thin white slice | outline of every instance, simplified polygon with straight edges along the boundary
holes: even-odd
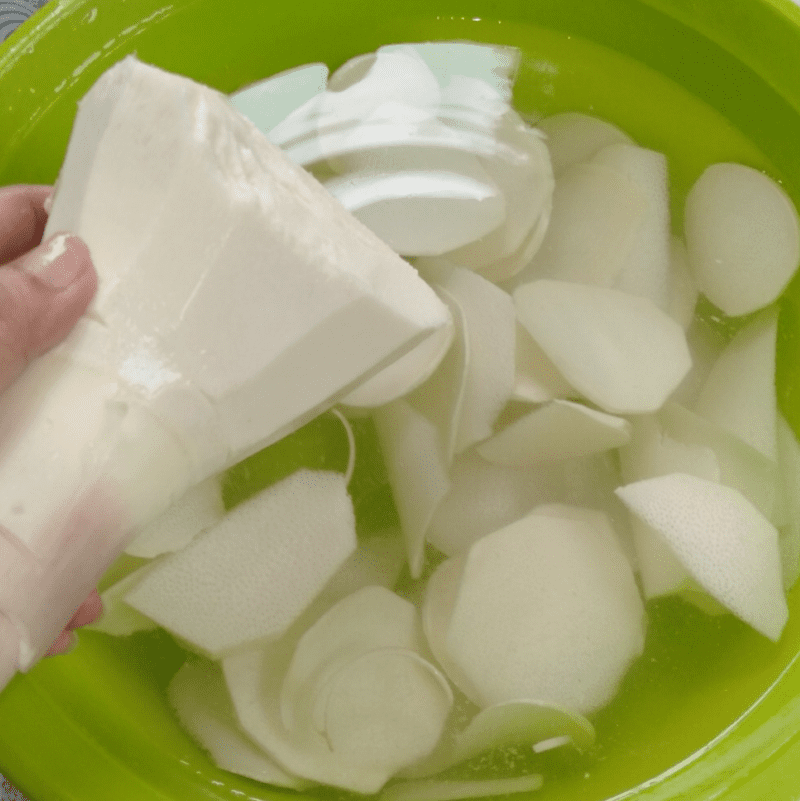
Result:
[[[356,549],[355,524],[352,506],[342,474],[301,469],[234,508],[221,522],[192,541],[184,550],[167,556],[124,598],[130,605],[201,650],[215,655],[255,639],[279,637],[311,602],[343,562]]]
[[[601,164],[616,170],[636,184],[643,196],[642,217],[631,240],[619,274],[613,285],[620,290],[649,299],[663,310],[669,309],[671,290],[670,281],[671,241],[667,161],[663,154],[631,144],[613,144],[599,151],[592,159],[593,163]]]
[[[492,182],[483,182],[458,173],[420,170],[397,171],[365,171],[337,177],[325,182],[326,189],[351,213],[395,251],[406,256],[439,255],[479,238],[500,225],[505,217],[505,199]]]
[[[698,414],[735,435],[773,461],[776,459],[776,417],[775,354],[777,331],[777,313],[771,310],[764,312],[737,333],[718,358],[704,383],[694,407]]]
[[[341,759],[366,764],[399,767],[415,762],[429,754],[440,740],[452,705],[452,690],[443,675],[415,651],[401,648],[380,648],[363,653],[342,667],[327,680],[324,693],[324,734],[333,753]]]
[[[800,576],[800,446],[794,433],[783,415],[778,415],[777,433],[778,453],[778,462],[785,489],[785,496],[787,500],[787,522],[781,531],[780,544],[784,588],[788,590],[795,584]]]
[[[328,73],[328,67],[322,63],[311,63],[285,71],[245,87],[237,91],[230,96],[231,103],[263,132],[267,134],[290,114],[313,97],[325,90]]]
[[[594,410],[582,404],[561,400],[555,400],[536,409],[503,429],[492,437],[476,446],[478,453],[489,462],[514,467],[523,467],[542,462],[581,457],[620,447],[630,440],[630,424],[626,419]]]
[[[406,400],[433,423],[440,432],[446,463],[450,464],[455,453],[460,421],[462,417],[471,353],[471,345],[464,308],[457,298],[440,286],[436,291],[447,304],[454,326],[454,336],[452,344],[437,368],[429,378],[407,396]]]
[[[218,665],[201,660],[188,660],[178,671],[169,684],[167,692],[170,705],[175,711],[181,724],[211,756],[219,768],[268,784],[294,789],[306,789],[310,783],[286,772],[239,729],[226,686]]]
[[[599,164],[575,164],[561,174],[555,184],[552,212],[544,239],[532,260],[513,280],[514,286],[538,278],[550,278],[611,287],[617,281],[647,208],[646,196],[635,182],[618,170]]]
[[[327,610],[300,638],[295,649],[280,690],[280,704],[283,723],[289,729],[298,730],[308,723],[308,713],[313,704],[317,685],[344,663],[375,649],[400,648],[419,652],[423,646],[423,634],[418,614],[413,605],[383,587],[367,586],[346,597]]]
[[[135,609],[125,602],[124,598],[149,572],[154,564],[145,564],[109,587],[101,595],[103,610],[101,617],[90,625],[92,629],[116,636],[126,636],[139,631],[147,631],[157,628],[156,622]]]
[[[426,779],[398,782],[382,792],[379,801],[455,801],[468,798],[485,798],[495,796],[508,796],[516,794],[531,793],[541,788],[544,779],[538,773],[519,777],[503,779],[465,780],[442,780]]]
[[[559,398],[567,398],[576,393],[523,326],[517,321],[516,330],[516,351],[515,355],[516,367],[515,385],[512,399],[534,403],[543,403]]]
[[[613,490],[620,482],[615,461],[610,455],[604,454],[521,469],[490,464],[476,453],[469,451],[455,460],[450,475],[452,487],[432,517],[427,539],[445,554],[452,555],[465,549],[478,539],[526,515],[536,506],[546,503],[567,503],[583,507],[607,510],[616,523],[618,515],[608,508],[609,498],[614,499]]]
[[[712,450],[719,466],[720,482],[739,491],[778,527],[786,523],[786,500],[782,489],[777,463],[770,459],[735,435],[676,403],[670,402],[658,412],[658,418],[666,434],[672,439],[690,446],[700,446]]]
[[[532,697],[546,704],[553,703],[586,715],[611,700],[624,673],[643,649],[646,620],[643,604],[628,561],[615,539],[603,528],[595,528],[586,521],[533,514],[479,540],[469,551],[446,639],[447,653],[479,693],[472,700],[481,707]]]
[[[557,174],[570,165],[588,160],[600,150],[609,145],[620,143],[632,143],[631,138],[616,126],[602,119],[578,112],[563,112],[538,120],[537,127],[545,134],[554,172]]]
[[[312,726],[290,731],[284,726],[280,710],[279,691],[298,636],[293,634],[274,644],[243,649],[223,659],[223,670],[239,722],[247,734],[252,738],[286,769],[313,781],[367,794],[377,792],[396,771],[405,766],[396,762],[398,754],[386,754],[386,760],[381,764],[350,760],[332,751],[325,737]]]
[[[507,101],[511,101],[511,86],[515,77],[521,55],[519,49],[509,46],[462,41],[430,41],[424,42],[382,46],[378,52],[406,52],[410,49],[416,52],[425,62],[443,87],[447,87],[455,77],[464,77],[477,79],[488,82]]]
[[[440,431],[437,426],[405,400],[401,399],[376,410],[373,418],[386,465],[389,481],[405,538],[409,567],[412,577],[420,577],[423,568],[426,533],[436,509],[449,490],[448,466]]]
[[[462,268],[455,268],[438,278],[437,285],[458,301],[464,315],[469,357],[467,363],[464,391],[454,444],[454,453],[460,453],[475,443],[490,436],[495,421],[512,394],[515,381],[515,347],[516,321],[513,302],[508,294],[477,274]]]
[[[191,488],[159,517],[152,521],[140,530],[126,547],[125,551],[128,555],[150,558],[182,549],[198,534],[221,520],[225,512],[222,497],[220,479],[214,476]]]
[[[743,315],[772,303],[781,293],[796,269],[800,258],[800,232],[797,213],[791,200],[781,186],[761,172],[741,164],[721,163],[708,167],[691,189],[686,200],[684,228],[690,264],[701,290],[712,302],[729,315]]]
[[[492,281],[502,281],[510,278],[525,266],[541,244],[550,221],[553,204],[554,180],[548,150],[539,132],[527,126],[515,112],[509,110],[501,119],[496,134],[499,139],[525,157],[523,161],[509,160],[500,154],[482,159],[485,168],[505,198],[506,212],[504,223],[486,236],[478,238],[447,255],[456,263],[476,270]]]
[[[675,473],[629,484],[618,489],[617,493],[629,509],[660,533],[695,580],[713,597],[740,618],[771,639],[778,640],[788,615],[784,593],[777,530],[746,498],[734,489],[687,474]]]
[[[440,329],[430,337],[372,377],[368,379],[342,398],[341,403],[353,409],[369,409],[391,402],[411,392],[427,380],[439,366],[451,347],[455,336],[455,325],[452,321]]]
[[[620,449],[621,474],[624,483],[630,483],[640,480],[677,472],[687,473],[713,481],[719,481],[721,474],[719,463],[713,450],[708,446],[695,443],[687,444],[674,439],[665,432],[656,416],[647,415],[635,418],[630,443]],[[638,567],[645,599],[681,591],[688,586],[691,577],[660,534],[636,515],[630,514]]]
[[[680,325],[648,299],[605,288],[551,280],[539,280],[516,288],[514,299],[520,321],[568,381],[587,398],[609,413],[646,413],[659,409],[689,371],[691,360],[684,332]]]
[[[692,409],[713,366],[727,343],[719,332],[713,328],[709,323],[695,316],[686,330],[687,341],[692,359],[692,367],[671,397],[671,401],[678,403]]]
[[[469,697],[475,697],[477,692],[457,665],[449,656],[446,645],[446,639],[463,572],[466,562],[466,553],[463,552],[442,562],[433,573],[427,583],[421,609],[422,626],[430,649],[436,660],[450,680]],[[434,760],[438,760],[438,749],[430,757]],[[445,740],[440,746],[444,747]],[[422,775],[415,772],[413,775]]]

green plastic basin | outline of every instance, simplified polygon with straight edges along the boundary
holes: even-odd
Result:
[[[788,0],[335,0],[239,0],[228,5],[211,0],[118,0],[57,0],[26,23],[0,49],[0,184],[54,181],[62,160],[77,101],[102,71],[128,53],[228,92],[268,74],[309,61],[326,61],[331,67],[389,41],[465,38],[520,45],[526,53],[516,92],[519,109],[536,116],[570,109],[592,112],[616,122],[646,146],[664,150],[670,158],[675,231],[680,232],[682,195],[708,162],[738,159],[779,178],[800,207],[800,9]],[[796,801],[800,790],[800,590],[790,596],[791,620],[779,644],[770,643],[732,618],[708,618],[668,601],[651,606],[652,624],[645,656],[626,679],[618,699],[596,719],[600,745],[586,757],[542,756],[546,785],[537,796],[544,801],[599,801],[616,797],[657,801]],[[185,654],[163,631],[119,639],[87,631],[71,656],[45,661],[26,676],[18,676],[0,697],[0,770],[35,801],[185,801],[199,799],[274,799],[293,796],[218,770],[173,720],[164,689]],[[777,380],[781,407],[796,431],[800,431],[800,282],[793,283],[782,302]],[[295,463],[322,464],[341,456],[333,429],[322,424],[251,465],[243,480],[279,473]],[[364,515],[391,514],[379,460],[361,466]]]

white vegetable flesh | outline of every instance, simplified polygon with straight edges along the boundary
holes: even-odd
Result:
[[[24,648],[17,665],[22,669],[41,656],[136,529],[166,510],[185,490],[298,427],[342,394],[450,322],[447,309],[413,269],[345,212],[311,177],[296,167],[216,91],[127,58],[105,73],[81,102],[45,233],[68,229],[88,242],[100,285],[88,316],[60,347],[43,357],[2,400],[4,425],[17,427],[0,448],[0,473],[17,475],[0,494],[0,522],[24,547],[9,566],[14,582],[4,581],[0,609],[19,629]],[[41,486],[43,469],[53,468],[51,491],[32,500],[30,486]],[[145,120],[155,124],[153,137],[138,135]]]
[[[277,639],[313,599],[356,547],[354,514],[342,474],[304,469],[273,485],[233,509],[219,523],[192,541],[185,549],[163,558],[124,599],[128,604],[203,651],[215,655],[257,639]]]
[[[797,212],[785,191],[772,179],[753,168],[738,164],[722,163],[708,166],[687,195],[684,224],[690,265],[701,290],[718,307],[731,316],[743,315],[768,305],[777,299],[797,268],[800,257],[800,225]]]

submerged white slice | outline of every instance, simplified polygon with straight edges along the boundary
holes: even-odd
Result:
[[[690,328],[694,319],[694,314],[699,294],[699,290],[689,267],[687,250],[683,241],[677,237],[672,237],[670,251],[669,285],[670,289],[667,310],[670,315],[686,329]]]
[[[699,446],[711,450],[718,465],[720,483],[738,490],[776,526],[782,526],[786,521],[786,500],[782,489],[777,463],[770,459],[735,435],[678,404],[670,402],[659,411],[658,419],[665,432],[671,439],[689,446]],[[713,475],[709,473],[703,476],[713,480]],[[678,472],[696,472],[682,469]]]
[[[140,631],[154,630],[158,625],[152,619],[144,615],[126,603],[124,599],[125,595],[137,585],[152,568],[152,563],[148,563],[134,571],[112,585],[101,594],[103,609],[101,617],[90,625],[92,629],[116,636],[125,636]]]
[[[282,719],[287,729],[298,730],[309,724],[309,710],[313,707],[320,684],[344,663],[376,649],[395,648],[419,652],[424,644],[419,616],[413,605],[383,587],[367,586],[346,597],[334,605],[301,635],[287,669],[280,691],[280,703]]]
[[[422,573],[426,534],[433,514],[450,487],[447,461],[440,431],[431,421],[404,400],[400,399],[376,410],[373,417],[406,544],[409,567],[412,577],[418,578]]]
[[[502,281],[510,278],[522,269],[541,245],[550,221],[553,204],[554,180],[549,154],[540,132],[527,126],[515,112],[508,110],[502,118],[496,134],[498,138],[525,158],[521,161],[508,159],[501,154],[483,158],[483,164],[505,199],[506,211],[504,223],[486,236],[473,237],[473,241],[447,255],[453,262],[476,270],[492,281]]]
[[[482,707],[530,697],[587,715],[610,701],[630,663],[643,651],[646,617],[629,562],[615,539],[603,528],[595,527],[583,520],[533,514],[477,541],[469,551],[446,639],[447,653],[479,693],[472,700]]]
[[[382,648],[363,653],[342,667],[329,678],[325,688],[323,732],[333,753],[343,759],[369,764],[404,766],[428,755],[440,740],[452,703],[452,690],[440,672],[415,651],[397,648]]]
[[[160,516],[139,530],[132,541],[126,546],[125,551],[128,555],[150,558],[169,552],[175,552],[186,546],[198,534],[221,520],[225,512],[219,477],[211,477],[189,489],[171,506]]]
[[[536,506],[546,503],[566,503],[589,508],[607,509],[619,480],[615,460],[605,453],[579,459],[571,459],[522,469],[491,464],[471,450],[454,461],[450,476],[452,487],[434,514],[428,534],[429,541],[445,554],[452,555],[467,548],[479,538],[511,523],[527,514]]]
[[[743,620],[771,639],[778,640],[786,622],[788,611],[784,595],[777,529],[742,495],[734,489],[687,474],[675,473],[629,484],[618,489],[617,494],[631,511],[659,532],[695,580],[714,598]]]
[[[593,158],[593,163],[602,164],[618,171],[636,184],[643,197],[642,216],[630,242],[617,279],[613,285],[620,290],[651,299],[660,309],[668,310],[671,298],[670,272],[671,260],[671,242],[667,159],[662,153],[625,143],[610,145],[597,153]]]
[[[480,237],[499,226],[505,217],[505,200],[491,181],[479,181],[471,176],[450,172],[417,170],[348,173],[325,182],[325,187],[342,205],[395,251],[406,256],[439,255]]]
[[[559,398],[566,398],[575,394],[574,390],[568,383],[523,326],[517,321],[516,332],[516,350],[515,354],[516,368],[515,384],[512,400],[542,403]]]
[[[516,321],[513,301],[507,293],[480,276],[464,268],[455,268],[437,278],[437,284],[458,302],[464,316],[468,357],[462,402],[455,435],[454,452],[460,453],[475,443],[491,435],[493,424],[512,395],[515,381],[515,349]]]
[[[180,668],[171,681],[167,691],[169,703],[176,713],[181,724],[205,749],[220,768],[267,784],[299,790],[308,787],[310,783],[285,771],[239,729],[228,692],[218,666],[212,663],[195,660],[189,660]]]
[[[328,67],[322,63],[312,63],[282,72],[238,90],[230,96],[231,103],[266,135],[290,114],[313,97],[325,90],[328,73]]]
[[[725,313],[735,316],[752,312],[773,302],[780,294],[797,268],[800,257],[800,229],[797,212],[785,191],[773,180],[761,172],[741,164],[721,163],[708,167],[691,189],[687,197],[685,211],[685,234],[690,264],[702,292]]]
[[[605,120],[578,112],[563,112],[544,118],[537,122],[537,126],[545,135],[554,170],[557,174],[570,165],[588,160],[604,147],[619,143],[632,143],[631,138],[620,129]]]
[[[582,404],[561,400],[555,400],[527,414],[477,446],[478,453],[489,462],[514,467],[522,467],[542,462],[580,457],[620,447],[630,440],[630,423],[625,419],[594,410]]]
[[[513,279],[515,285],[539,278],[549,278],[613,287],[622,269],[647,209],[647,201],[643,192],[632,179],[616,169],[598,163],[575,164],[559,175],[553,195],[553,208],[545,237],[531,262]]]
[[[646,413],[659,409],[688,372],[692,362],[682,327],[649,300],[611,289],[552,280],[538,280],[516,288],[514,299],[520,321],[568,381],[580,392],[603,409],[612,413]]]
[[[184,550],[166,557],[125,597],[126,602],[194,646],[214,655],[259,638],[278,638],[311,602],[356,546],[353,509],[342,474],[304,469],[273,485],[231,510],[220,523],[192,541]]]
[[[775,354],[777,331],[777,312],[769,311],[760,315],[737,333],[718,358],[703,385],[694,407],[698,414],[735,435],[771,460],[776,460],[776,421]]]
[[[444,741],[428,759],[404,772],[403,776],[414,777],[429,776],[496,749],[518,746],[532,746],[535,751],[537,745],[558,739],[563,744],[570,744],[579,750],[586,750],[593,744],[595,737],[594,727],[586,718],[572,711],[553,705],[531,700],[520,700],[494,705],[480,710],[452,741]]]

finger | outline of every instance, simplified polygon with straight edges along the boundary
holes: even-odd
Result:
[[[52,656],[67,653],[77,644],[77,637],[72,631],[64,630],[57,638],[45,654],[47,656]]]
[[[102,601],[97,590],[94,590],[81,605],[68,623],[66,628],[70,630],[88,625],[98,619],[102,613],[103,609]]]
[[[64,339],[86,309],[96,289],[97,277],[86,245],[77,237],[65,234],[57,234],[35,249],[0,269],[0,391],[6,388],[24,369],[30,361]]]
[[[0,188],[0,264],[4,264],[37,246],[41,241],[47,220],[44,204],[53,191],[50,186],[28,185],[17,185]]]

